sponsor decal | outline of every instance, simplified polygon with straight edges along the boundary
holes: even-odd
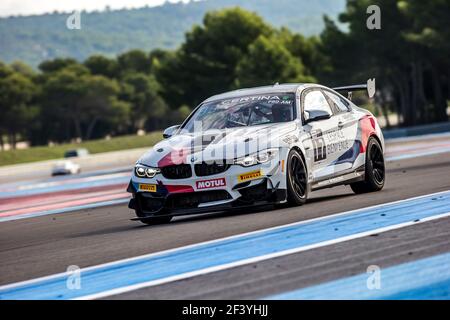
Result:
[[[225,178],[220,178],[218,179],[214,179],[201,181],[197,181],[196,184],[196,188],[199,190],[203,189],[216,188],[222,187],[226,186],[226,182]]]
[[[318,129],[311,133],[312,137],[312,141],[314,154],[314,162],[318,162],[326,159],[327,156],[326,151],[326,145],[325,140],[322,133],[322,130]]]
[[[262,175],[261,170],[257,170],[255,171],[254,171],[242,174],[238,176],[238,180],[239,182],[243,182],[257,179],[261,177]]]
[[[154,184],[139,184],[139,191],[150,192],[156,192],[157,190],[157,186]]]
[[[293,95],[275,95],[267,94],[269,95],[264,95],[250,96],[235,98],[221,101],[219,105],[221,106],[225,105],[242,103],[247,102],[251,102],[262,101],[274,104],[286,104],[288,105],[293,104],[294,100],[293,99]]]
[[[312,141],[314,154],[314,161],[319,162],[336,153],[341,153],[350,149],[349,141],[346,138],[344,133],[341,129],[331,130],[324,133],[319,129],[311,133],[312,137]]]

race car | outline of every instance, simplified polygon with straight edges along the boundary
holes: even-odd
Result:
[[[385,182],[384,139],[376,118],[368,111],[357,106],[349,99],[338,93],[346,91],[350,93],[355,90],[367,89],[367,85],[361,85],[331,89],[317,84],[277,84],[270,86],[238,90],[211,97],[199,105],[182,124],[166,129],[163,135],[165,139],[156,145],[136,162],[127,191],[132,194],[129,204],[129,209],[134,209],[137,217],[133,219],[148,224],[168,223],[174,216],[220,211],[271,204],[278,205],[303,205],[311,191],[348,184],[355,193],[375,192],[382,189]]]
[[[67,175],[71,175],[78,174],[81,172],[81,168],[79,164],[73,162],[68,160],[63,160],[65,161],[58,161],[52,168],[52,176]]]

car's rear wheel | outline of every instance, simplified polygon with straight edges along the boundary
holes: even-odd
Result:
[[[366,155],[365,170],[365,180],[360,182],[354,183],[350,185],[352,190],[357,194],[379,191],[384,187],[385,179],[385,165],[383,152],[381,147],[378,141],[374,138],[370,138],[367,145]]]
[[[287,199],[289,204],[294,205],[301,205],[305,203],[307,198],[308,192],[307,175],[307,171],[305,163],[300,153],[296,150],[291,150],[288,156],[287,163]]]
[[[147,216],[138,210],[136,210],[136,214],[140,219],[141,222],[147,225],[157,225],[169,223],[172,219],[174,217],[170,216],[160,216],[148,218],[144,218]]]

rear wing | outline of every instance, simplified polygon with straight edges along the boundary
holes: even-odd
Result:
[[[332,89],[339,92],[347,92],[348,94],[348,99],[351,100],[352,98],[352,92],[355,91],[363,91],[367,90],[367,91],[369,98],[373,98],[375,94],[376,90],[375,85],[375,78],[373,79],[369,79],[366,84],[362,84],[346,86],[339,87],[333,88]]]

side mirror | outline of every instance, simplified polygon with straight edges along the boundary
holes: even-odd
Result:
[[[328,119],[332,116],[328,112],[321,110],[308,110],[310,111],[305,111],[305,122],[308,123],[310,122]]]
[[[169,138],[175,134],[177,132],[180,127],[180,125],[174,125],[176,126],[172,126],[164,130],[163,134],[163,138],[165,139]]]

